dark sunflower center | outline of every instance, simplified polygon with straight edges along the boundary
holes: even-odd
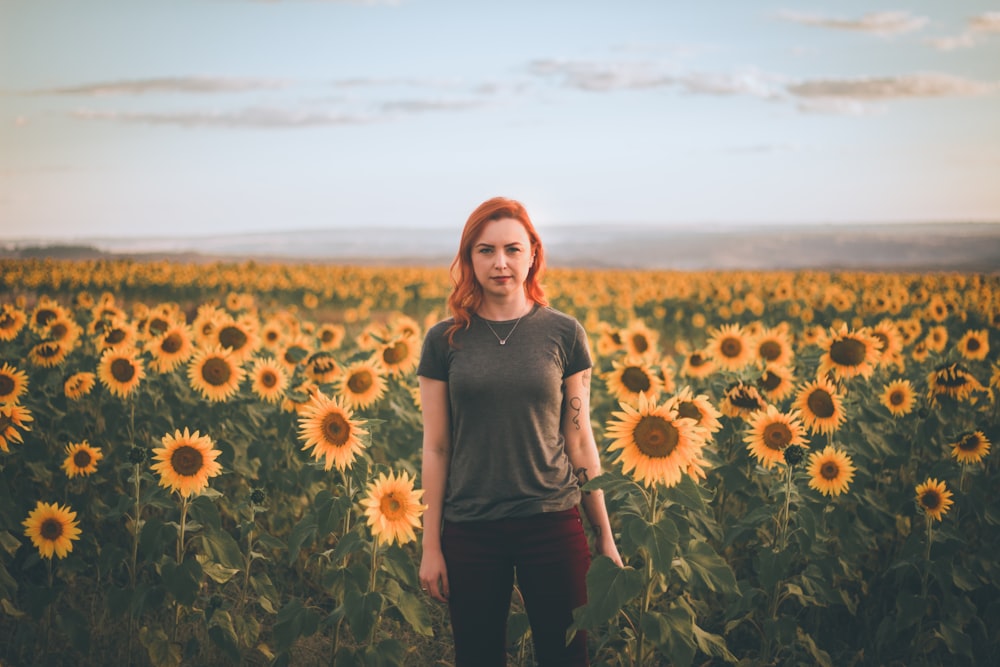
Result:
[[[735,407],[742,409],[753,410],[758,409],[762,407],[762,402],[760,398],[756,393],[751,391],[747,388],[739,388],[730,392],[728,396],[731,404]]]
[[[692,401],[686,401],[678,404],[678,416],[681,418],[689,418],[694,420],[699,423],[702,418],[702,414],[699,408]]]
[[[635,350],[641,354],[646,352],[649,348],[649,343],[647,339],[644,335],[640,334],[636,334],[631,337],[632,344]]]
[[[227,384],[232,376],[232,369],[227,360],[217,357],[210,357],[204,364],[201,371],[202,376],[205,381],[212,386],[219,387]]]
[[[394,365],[406,360],[409,354],[409,346],[403,341],[397,341],[396,343],[384,349],[382,355],[384,361],[390,365]]]
[[[225,348],[230,348],[234,350],[240,350],[246,345],[249,339],[245,332],[240,327],[231,325],[222,328],[219,332],[219,342]]]
[[[879,341],[880,345],[880,350],[884,351],[888,349],[889,343],[888,337],[884,333],[880,332],[873,332],[872,336]]]
[[[107,332],[104,340],[112,346],[122,342],[126,337],[125,330],[118,328],[114,328]]]
[[[273,343],[279,340],[280,336],[279,332],[272,330],[270,330],[265,333],[264,339],[270,343]]]
[[[900,390],[897,390],[890,393],[889,401],[892,405],[897,406],[903,405],[906,397],[904,392]]]
[[[42,522],[39,529],[39,533],[42,538],[48,541],[54,541],[61,537],[63,533],[63,525],[61,521],[53,518],[48,518]]]
[[[391,520],[397,519],[401,516],[403,508],[403,504],[397,499],[393,493],[388,493],[381,498],[380,503],[380,509],[383,515],[384,515]]]
[[[731,359],[739,357],[743,351],[743,344],[740,339],[733,337],[726,337],[720,342],[719,349],[722,355],[727,358]]]
[[[161,334],[169,328],[169,323],[162,318],[157,317],[150,320],[148,327],[150,334],[155,335]]]
[[[54,358],[59,356],[61,349],[59,345],[54,343],[43,343],[35,347],[36,354],[41,358]]]
[[[136,368],[132,361],[126,358],[115,358],[110,365],[110,371],[113,378],[120,383],[128,383],[136,376]]]
[[[0,414],[0,436],[6,435],[6,431],[8,427],[12,426],[14,422],[13,422],[12,418],[4,414]]]
[[[325,330],[321,332],[320,340],[324,343],[330,344],[336,340],[336,335],[333,331],[329,330]]]
[[[688,362],[691,367],[697,367],[705,364],[705,358],[699,353],[692,353],[689,358]]]
[[[168,354],[176,354],[183,346],[183,339],[180,334],[175,332],[170,334],[163,339],[160,344],[160,347],[162,351]]]
[[[272,371],[266,369],[259,377],[259,381],[261,385],[267,388],[274,388],[278,383],[277,375]]]
[[[760,386],[766,391],[770,392],[778,388],[781,384],[782,378],[778,375],[769,371],[764,371],[760,379]]]
[[[35,320],[36,324],[41,326],[45,326],[48,322],[57,317],[57,314],[54,310],[44,309],[37,312],[35,316]]]
[[[355,394],[362,394],[368,391],[374,384],[374,379],[372,375],[369,371],[360,371],[352,374],[347,383],[348,388]]]
[[[780,451],[789,445],[792,439],[792,432],[786,424],[778,422],[769,424],[765,428],[763,434],[762,439],[766,447],[776,451]]]
[[[970,352],[975,352],[979,350],[981,346],[980,341],[974,337],[967,340],[966,345],[966,349]]]
[[[935,384],[947,388],[958,388],[966,386],[969,382],[969,379],[965,372],[960,370],[947,370],[938,372],[935,377]]]
[[[658,416],[644,415],[636,425],[633,432],[633,438],[637,447],[642,453],[651,458],[663,458],[668,456],[677,448],[679,441],[679,434],[675,426]]]
[[[760,344],[758,351],[759,355],[764,359],[768,361],[772,361],[779,358],[782,352],[782,348],[780,344],[775,341],[767,340]]]
[[[806,402],[809,409],[818,419],[827,419],[834,416],[836,408],[831,394],[825,390],[817,389],[809,394]]]
[[[78,468],[84,468],[90,465],[92,458],[91,454],[85,450],[78,450],[73,457],[74,466]]]
[[[174,450],[170,460],[172,469],[179,475],[184,476],[192,476],[198,473],[202,468],[204,464],[204,458],[202,452],[198,449],[189,445],[182,445]]]
[[[651,386],[651,381],[648,375],[642,368],[634,367],[626,367],[622,373],[621,377],[622,383],[630,392],[637,393],[647,392]]]
[[[834,461],[827,461],[822,464],[819,472],[821,477],[827,480],[833,480],[838,477],[840,470],[839,466]]]
[[[321,428],[326,442],[331,445],[338,447],[344,446],[348,442],[351,430],[350,425],[343,415],[336,413],[329,413],[324,417]]]
[[[5,313],[0,316],[0,329],[5,329],[12,328],[15,323],[13,316],[12,317],[9,313]]]
[[[63,340],[69,332],[69,328],[63,323],[56,323],[49,328],[49,334],[52,339],[57,340]]]
[[[978,452],[980,445],[980,441],[978,436],[974,434],[970,435],[967,435],[960,440],[959,445],[960,449],[966,452]]]
[[[829,354],[832,361],[841,366],[858,366],[865,362],[866,357],[867,347],[863,342],[853,338],[847,338],[835,341],[831,344]]]
[[[933,489],[925,491],[921,496],[920,502],[922,506],[931,511],[937,510],[942,505],[942,498],[938,491]]]
[[[0,397],[12,394],[16,386],[13,378],[5,374],[0,375]]]

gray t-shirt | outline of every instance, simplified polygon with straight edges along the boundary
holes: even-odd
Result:
[[[443,510],[444,519],[455,522],[509,518],[570,509],[580,502],[580,489],[566,452],[560,427],[563,398],[563,379],[592,366],[585,330],[576,319],[551,308],[537,306],[519,322],[504,346],[483,320],[474,314],[469,328],[456,331],[453,348],[444,334],[454,320],[448,319],[433,326],[426,335],[417,374],[448,383],[451,427],[451,456]],[[500,337],[507,336],[516,320],[489,323]]]

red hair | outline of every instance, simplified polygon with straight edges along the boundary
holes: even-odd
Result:
[[[514,219],[521,223],[528,235],[534,260],[528,271],[524,286],[525,294],[529,300],[542,306],[549,305],[540,282],[545,270],[545,255],[541,240],[524,206],[518,201],[501,197],[495,197],[480,204],[468,218],[462,233],[458,252],[450,268],[453,290],[448,299],[448,305],[455,322],[445,333],[452,344],[456,331],[471,326],[471,313],[478,309],[483,299],[483,289],[476,279],[472,263],[472,248],[487,223],[503,219]]]

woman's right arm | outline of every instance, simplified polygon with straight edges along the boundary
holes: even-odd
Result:
[[[423,501],[425,505],[422,555],[419,574],[421,586],[435,599],[445,603],[450,593],[445,562],[441,546],[441,533],[444,497],[450,458],[450,421],[447,382],[420,376],[419,381],[423,420],[422,477]]]

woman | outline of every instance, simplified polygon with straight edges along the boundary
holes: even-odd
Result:
[[[424,425],[422,464],[423,499],[426,504],[420,583],[432,598],[449,604],[457,667],[506,666],[506,623],[515,574],[528,613],[538,665],[587,665],[586,635],[579,632],[567,647],[565,633],[572,620],[572,610],[586,602],[585,576],[590,563],[590,551],[577,506],[581,503],[595,535],[596,551],[621,565],[601,490],[582,494],[579,486],[602,471],[590,420],[589,393],[592,366],[586,334],[577,320],[548,307],[540,282],[545,266],[543,245],[524,207],[517,201],[498,197],[482,203],[468,218],[452,268],[454,288],[448,300],[452,317],[431,327],[425,339],[418,370]]]

